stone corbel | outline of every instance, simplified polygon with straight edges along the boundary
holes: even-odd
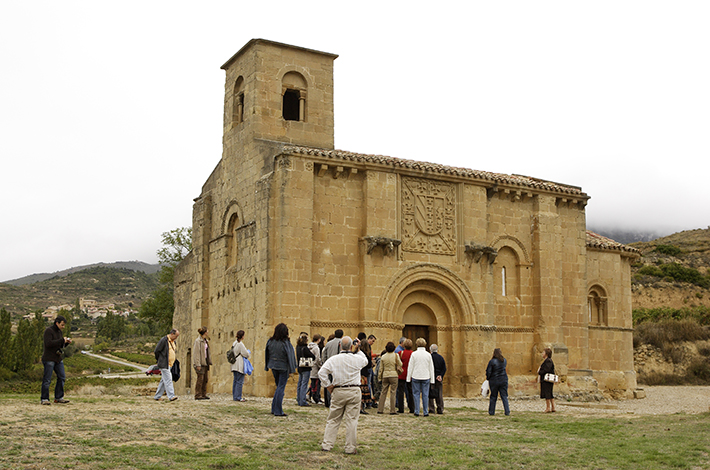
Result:
[[[394,248],[401,244],[401,240],[385,237],[379,237],[367,236],[362,239],[367,243],[367,254],[371,254],[375,247],[381,246],[385,255],[388,255],[394,252]]]
[[[474,263],[478,263],[482,258],[485,254],[490,265],[495,261],[497,255],[497,250],[492,247],[482,245],[480,244],[472,243],[465,246],[465,253],[471,256]]]

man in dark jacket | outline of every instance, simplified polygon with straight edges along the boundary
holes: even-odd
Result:
[[[169,334],[162,338],[157,344],[154,353],[158,367],[161,372],[161,379],[154,400],[159,401],[164,393],[166,393],[170,401],[174,401],[178,399],[174,392],[174,388],[172,378],[172,374],[170,370],[176,358],[175,351],[175,342],[180,333],[177,329],[172,329]]]
[[[64,337],[62,331],[66,325],[66,319],[62,316],[57,316],[51,326],[45,329],[43,337],[44,350],[42,357],[44,372],[41,389],[41,405],[50,405],[49,394],[50,385],[53,372],[57,375],[57,379],[54,392],[54,403],[69,403],[69,400],[64,399],[64,394],[65,372],[62,358],[60,351],[64,346],[72,342],[71,338]]]
[[[438,352],[438,347],[436,344],[432,344],[430,348],[435,374],[435,383],[431,386],[434,392],[435,398],[432,395],[430,391],[429,406],[430,411],[434,409],[434,405],[436,402],[436,414],[443,414],[443,378],[446,372],[446,364],[444,359]]]

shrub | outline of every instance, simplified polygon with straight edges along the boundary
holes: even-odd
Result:
[[[674,281],[694,284],[706,288],[710,287],[710,277],[702,275],[697,269],[683,266],[677,263],[662,263],[657,266],[645,265],[638,270],[637,274],[662,278],[670,282]]]
[[[683,252],[680,248],[674,245],[667,245],[661,244],[656,247],[653,251],[675,257],[677,257]]]
[[[695,306],[697,307],[677,309],[666,307],[662,307],[651,309],[634,309],[632,313],[634,325],[638,326],[642,323],[647,322],[658,322],[664,320],[675,320],[694,319],[701,325],[710,325],[710,308],[703,306]]]
[[[685,383],[684,378],[678,375],[655,372],[648,373],[639,373],[638,378],[638,383],[646,385],[681,385]]]
[[[706,383],[710,383],[710,363],[706,359],[702,358],[694,358],[687,370],[687,375],[689,379],[693,379],[697,383],[702,384]]]
[[[647,321],[637,325],[634,331],[634,345],[637,346],[641,344],[650,344],[661,349],[665,357],[675,363],[679,363],[682,359],[682,351],[675,347],[675,343],[686,341],[699,341],[710,339],[710,331],[693,319],[675,320],[665,319],[658,322]]]
[[[643,275],[658,277],[663,277],[663,272],[660,267],[655,266],[648,265],[644,266],[638,270],[638,274]]]

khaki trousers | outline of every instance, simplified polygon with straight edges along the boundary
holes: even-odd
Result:
[[[343,387],[334,389],[332,394],[329,414],[327,420],[322,445],[322,449],[328,451],[332,449],[336,441],[339,427],[342,421],[344,421],[346,434],[345,441],[345,453],[355,453],[357,444],[357,428],[361,404],[361,392],[359,387]]]
[[[208,376],[209,366],[201,366],[200,370],[195,369],[196,373],[196,382],[194,396],[196,399],[206,397],[206,389],[208,380]]]
[[[382,389],[379,400],[378,408],[378,412],[381,413],[384,411],[385,406],[385,402],[387,399],[387,394],[390,393],[390,413],[396,413],[396,406],[395,408],[396,401],[396,391],[398,384],[398,377],[393,377],[383,378],[382,383]]]

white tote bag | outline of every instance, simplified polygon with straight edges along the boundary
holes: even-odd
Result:
[[[489,381],[487,380],[485,380],[482,385],[481,390],[481,394],[483,397],[487,397],[489,395],[490,391]]]

